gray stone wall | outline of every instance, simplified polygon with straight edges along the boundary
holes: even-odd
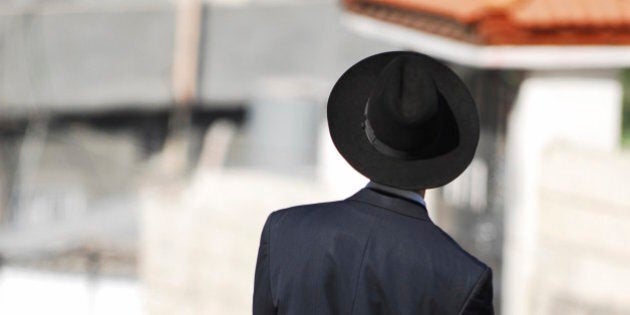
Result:
[[[166,103],[172,98],[170,68],[172,60],[174,23],[173,6],[168,4],[155,4],[150,6],[124,6],[120,7],[99,5],[65,6],[45,6],[0,13],[0,106],[3,116],[24,114],[39,110],[83,110],[104,109],[128,106],[139,107],[151,107]]]
[[[175,29],[175,7],[172,1],[99,2],[95,1],[15,1],[0,6],[0,116],[21,115],[39,111],[75,111],[104,110],[120,108],[151,108],[169,106],[173,98],[171,70],[173,59]],[[261,91],[260,85],[270,78],[309,78],[329,90],[335,80],[347,67],[361,58],[394,47],[357,37],[340,25],[340,9],[334,1],[317,2],[255,3],[236,5],[204,4],[201,36],[199,72],[199,99],[205,103],[249,100]],[[319,100],[325,100],[327,93],[319,93]]]

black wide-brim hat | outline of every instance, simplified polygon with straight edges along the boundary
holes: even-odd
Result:
[[[479,139],[479,119],[474,101],[465,85],[453,71],[435,59],[419,53],[408,51],[392,51],[378,54],[365,58],[348,69],[335,84],[328,99],[327,112],[330,135],[337,149],[350,165],[360,173],[377,183],[400,188],[417,190],[442,186],[452,181],[464,171],[473,159]],[[454,134],[454,142],[447,150],[421,156],[407,157],[390,154],[378,146],[379,142],[370,132],[366,132],[366,106],[375,89],[388,82],[383,82],[383,71],[391,62],[401,57],[420,63],[423,74],[430,78],[440,100],[439,104],[450,118],[450,133]]]

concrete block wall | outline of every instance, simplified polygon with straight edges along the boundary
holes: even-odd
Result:
[[[323,190],[317,184],[250,170],[231,170],[222,172],[202,171],[189,183],[157,185],[147,187],[142,199],[141,242],[141,275],[146,288],[146,305],[148,314],[250,314],[256,258],[261,231],[267,216],[271,211],[294,205],[325,200]]]
[[[625,182],[630,176],[630,153],[595,152],[576,149],[560,145],[556,145],[544,153],[539,190],[540,205],[537,223],[538,231],[533,231],[538,237],[532,289],[529,302],[529,314],[630,314],[630,229],[630,188]]]

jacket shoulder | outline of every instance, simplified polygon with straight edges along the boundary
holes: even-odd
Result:
[[[348,210],[351,212],[355,209],[345,200],[341,200],[337,201],[334,201],[299,205],[280,209],[274,211],[269,215],[269,219],[274,225],[289,223],[289,222],[308,221],[312,223],[321,223],[332,220],[337,220],[341,217],[348,216],[352,216],[349,212],[343,210]]]
[[[462,248],[460,244],[456,241],[447,233],[438,226],[434,225],[436,232],[440,234],[444,239],[444,241],[450,245],[453,251],[457,252],[461,256],[478,270],[480,274],[485,272],[490,269],[486,264],[470,253],[463,248]]]
[[[340,201],[335,201],[316,203],[298,205],[290,207],[279,209],[272,212],[271,215],[278,217],[286,215],[294,215],[305,214],[309,212],[316,211],[323,211],[340,207],[343,207],[345,202],[344,200],[338,200]]]

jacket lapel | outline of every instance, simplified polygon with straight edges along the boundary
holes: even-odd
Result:
[[[430,221],[427,210],[423,206],[416,202],[404,198],[368,188],[363,188],[355,194],[347,199],[368,204],[401,214],[407,216],[423,220]]]

